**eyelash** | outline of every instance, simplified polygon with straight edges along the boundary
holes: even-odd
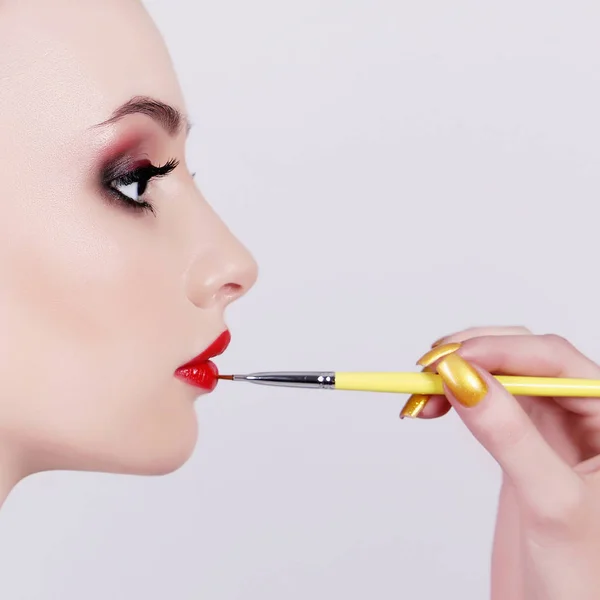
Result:
[[[139,194],[140,198],[146,192],[149,182],[153,179],[164,177],[171,173],[179,164],[178,160],[172,159],[162,166],[156,166],[148,161],[143,164],[133,168],[132,167],[130,158],[125,158],[108,165],[104,170],[102,176],[102,183],[105,190],[115,199],[128,209],[136,212],[140,212],[148,211],[156,215],[153,205],[147,201],[137,202],[122,193],[114,187],[116,185],[121,186],[125,186],[136,183],[142,185],[143,189]]]

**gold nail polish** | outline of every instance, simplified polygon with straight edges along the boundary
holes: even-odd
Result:
[[[400,414],[401,419],[408,418],[417,418],[418,416],[426,405],[430,398],[430,396],[418,394],[415,394],[410,396],[408,400],[404,406]]]
[[[439,362],[437,366],[437,371],[456,398],[463,406],[469,407],[473,407],[483,400],[487,393],[487,386],[485,382],[471,365],[459,355],[453,353],[448,355]]]
[[[449,354],[453,353],[461,347],[461,343],[449,343],[433,348],[420,358],[417,362],[417,364],[426,367],[432,364],[438,360]]]
[[[401,419],[407,418],[417,418],[429,400],[431,396],[420,394],[412,394],[409,398],[401,411],[400,416]],[[424,367],[421,372],[431,372],[434,370],[429,367]]]
[[[417,363],[423,366],[422,372],[431,372],[435,370],[430,366],[435,362],[449,353],[455,352],[460,347],[460,343],[454,343],[432,348],[429,352],[424,355]],[[414,394],[409,397],[400,414],[400,418],[403,419],[407,417],[412,418],[417,418],[424,408],[429,400],[431,396],[419,394]]]

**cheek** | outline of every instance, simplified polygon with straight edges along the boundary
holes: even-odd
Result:
[[[102,203],[101,198],[65,198],[63,211],[23,211],[16,202],[9,209],[10,217],[0,223],[0,376],[4,386],[0,406],[1,426],[32,437],[31,444],[43,440],[62,450],[70,468],[91,467],[100,470],[123,472],[168,472],[186,461],[195,444],[196,424],[192,401],[172,374],[188,350],[183,334],[189,313],[182,287],[182,256],[152,229],[158,221],[151,216],[140,218]]]
[[[12,217],[0,226],[0,270],[2,285],[0,292],[0,318],[6,337],[30,355],[33,350],[38,361],[42,355],[44,368],[59,368],[67,356],[84,371],[96,369],[100,380],[121,379],[131,388],[135,373],[163,373],[173,366],[175,348],[180,353],[175,336],[180,329],[174,322],[181,313],[183,294],[181,287],[181,268],[176,257],[161,246],[152,229],[154,217],[130,215],[116,207],[104,205],[101,197],[78,197],[64,197],[61,210],[29,211],[19,211],[17,206],[12,207]]]

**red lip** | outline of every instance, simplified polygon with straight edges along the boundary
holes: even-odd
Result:
[[[218,382],[218,370],[215,364],[209,360],[223,353],[229,345],[231,340],[231,333],[226,329],[209,347],[196,357],[187,363],[178,368],[175,372],[176,377],[194,386],[210,392],[214,390]]]

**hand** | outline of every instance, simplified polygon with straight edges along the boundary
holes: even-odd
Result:
[[[444,338],[420,363],[438,371],[444,381],[446,397],[434,396],[427,403],[421,398],[411,400],[404,416],[417,406],[421,417],[432,418],[445,414],[452,406],[477,439],[493,456],[502,468],[503,478],[494,544],[492,571],[492,600],[597,600],[600,596],[600,400],[593,398],[552,398],[514,397],[489,374],[587,378],[600,379],[600,367],[578,351],[567,341],[555,335],[537,336],[522,328],[470,329]]]

